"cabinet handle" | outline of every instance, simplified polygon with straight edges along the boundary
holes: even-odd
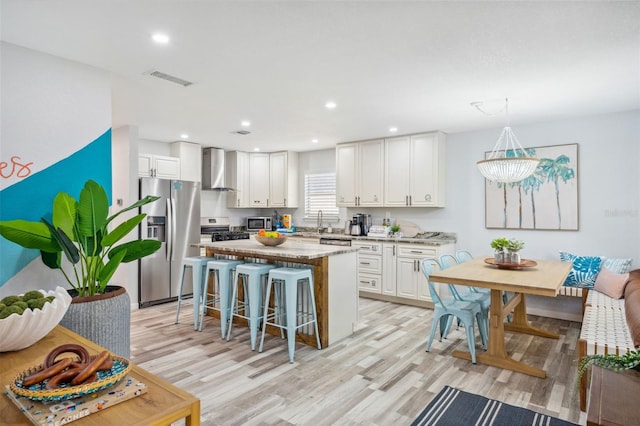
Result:
[[[405,205],[408,206],[408,197],[409,196],[405,195]]]
[[[284,206],[288,205],[287,204],[287,200],[285,196],[284,201]]]
[[[360,262],[361,265],[370,265],[370,262]]]
[[[413,196],[409,195],[409,204],[411,207],[412,203],[412,197]]]
[[[426,194],[425,197],[425,201],[426,201],[430,202],[431,200],[431,194]]]
[[[422,252],[418,250],[412,250],[409,252],[414,253],[421,254]]]
[[[394,244],[393,249],[393,254],[391,255],[395,256],[396,254],[396,247]]]
[[[357,206],[358,204],[358,198],[356,195],[354,198],[354,205]]]
[[[267,197],[266,201],[266,205],[269,206],[269,200]]]

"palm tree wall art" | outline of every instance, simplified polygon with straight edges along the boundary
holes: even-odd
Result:
[[[519,182],[507,184],[485,181],[485,220],[487,228],[507,229],[570,230],[578,230],[578,144],[569,144],[542,147],[526,148],[527,155],[540,157],[540,162],[534,174]]]

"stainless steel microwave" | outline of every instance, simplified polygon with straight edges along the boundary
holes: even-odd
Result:
[[[247,231],[258,231],[264,229],[268,231],[272,230],[272,217],[248,217],[247,220],[246,227]]]

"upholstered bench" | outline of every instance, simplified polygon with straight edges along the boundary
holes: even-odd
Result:
[[[640,269],[629,272],[629,278],[624,282],[624,299],[615,299],[595,290],[584,292],[586,300],[580,337],[578,341],[578,365],[584,356],[592,354],[622,354],[631,351],[640,346]],[[581,379],[579,388],[580,396],[580,407],[581,411],[586,411],[586,398],[588,379],[585,373]]]

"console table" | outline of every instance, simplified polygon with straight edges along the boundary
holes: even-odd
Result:
[[[637,401],[640,393],[640,373],[634,370],[629,370],[618,372],[596,366],[592,366],[588,408],[587,413],[587,426],[603,425],[610,426],[622,426],[639,424],[640,418],[640,406]]]
[[[132,363],[129,375],[147,385],[147,393],[136,397],[104,410],[74,421],[72,425],[132,425],[136,424],[153,425],[167,425],[184,418],[186,426],[196,426],[200,424],[200,400],[187,392],[137,366]],[[21,371],[42,363],[46,354],[59,345],[73,343],[82,345],[92,354],[100,353],[104,348],[59,325],[46,336],[34,345],[19,351],[0,353],[0,384],[2,391],[0,398],[0,417],[2,424],[21,425],[32,425],[30,421],[4,393],[5,388]]]

